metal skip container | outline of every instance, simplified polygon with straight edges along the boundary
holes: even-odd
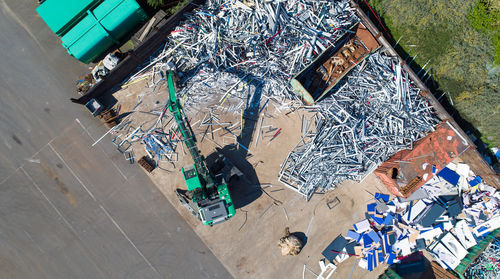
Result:
[[[147,15],[135,0],[123,0],[119,1],[113,0],[79,0],[67,1],[57,0],[46,0],[36,10],[54,33],[60,37],[63,46],[67,49],[68,53],[84,63],[90,63],[103,54],[110,48],[119,46],[122,40],[137,26],[147,20]]]
[[[343,36],[330,46],[307,67],[296,75],[290,82],[294,91],[306,105],[311,105],[325,97],[342,79],[348,72],[380,47],[380,45],[367,28],[361,22],[353,27]]]

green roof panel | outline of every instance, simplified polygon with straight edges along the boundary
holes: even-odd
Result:
[[[93,13],[97,19],[99,19],[103,27],[109,31],[114,38],[122,38],[139,23],[147,20],[147,16],[135,0],[111,1],[109,0],[104,2],[93,10]]]
[[[88,63],[93,61],[112,46],[119,43],[135,26],[147,20],[147,16],[135,0],[108,0],[103,2],[93,10],[89,10],[86,16],[81,19],[78,23],[61,38],[63,46],[67,49],[68,53],[84,63]]]
[[[62,45],[67,49],[68,53],[84,63],[88,63],[92,61],[104,51],[111,47],[113,44],[113,40],[109,35],[95,20],[92,16],[87,16],[61,38]]]
[[[83,17],[86,15],[86,11],[103,1],[101,0],[46,0],[36,9],[38,13],[54,33],[59,36],[63,35]]]

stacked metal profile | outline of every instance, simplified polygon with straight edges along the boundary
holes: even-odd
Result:
[[[426,100],[419,95],[420,90],[413,85],[408,76],[401,68],[397,59],[386,56],[379,51],[368,58],[365,63],[357,66],[344,81],[340,83],[331,95],[317,104],[319,111],[315,119],[316,126],[313,131],[307,131],[283,164],[279,175],[280,181],[309,199],[315,191],[325,191],[333,189],[340,183],[346,179],[361,181],[378,166],[399,150],[412,147],[413,142],[417,140],[433,129],[438,122]]]

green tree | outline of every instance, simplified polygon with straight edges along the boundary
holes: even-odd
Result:
[[[172,2],[168,0],[147,0],[147,3],[154,8],[157,8],[162,6],[166,4],[168,2]]]

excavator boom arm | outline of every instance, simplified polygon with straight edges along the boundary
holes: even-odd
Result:
[[[212,179],[208,171],[204,157],[200,153],[196,145],[196,139],[194,133],[193,133],[188,121],[184,115],[182,111],[182,107],[176,96],[174,81],[174,72],[170,70],[167,74],[167,79],[169,94],[169,102],[168,106],[174,117],[177,123],[184,140],[184,143],[189,151],[193,159],[196,168],[198,172],[202,175],[204,179]]]
[[[169,94],[168,108],[173,114],[183,138],[183,141],[190,153],[194,162],[194,168],[181,169],[189,192],[192,198],[188,199],[186,195],[177,192],[180,202],[198,216],[203,223],[207,225],[213,225],[224,221],[234,216],[235,211],[227,184],[221,183],[215,184],[215,179],[209,171],[206,164],[205,159],[201,154],[196,145],[196,139],[187,119],[182,111],[182,107],[176,96],[174,78],[174,71],[168,71],[167,75],[167,79]]]

